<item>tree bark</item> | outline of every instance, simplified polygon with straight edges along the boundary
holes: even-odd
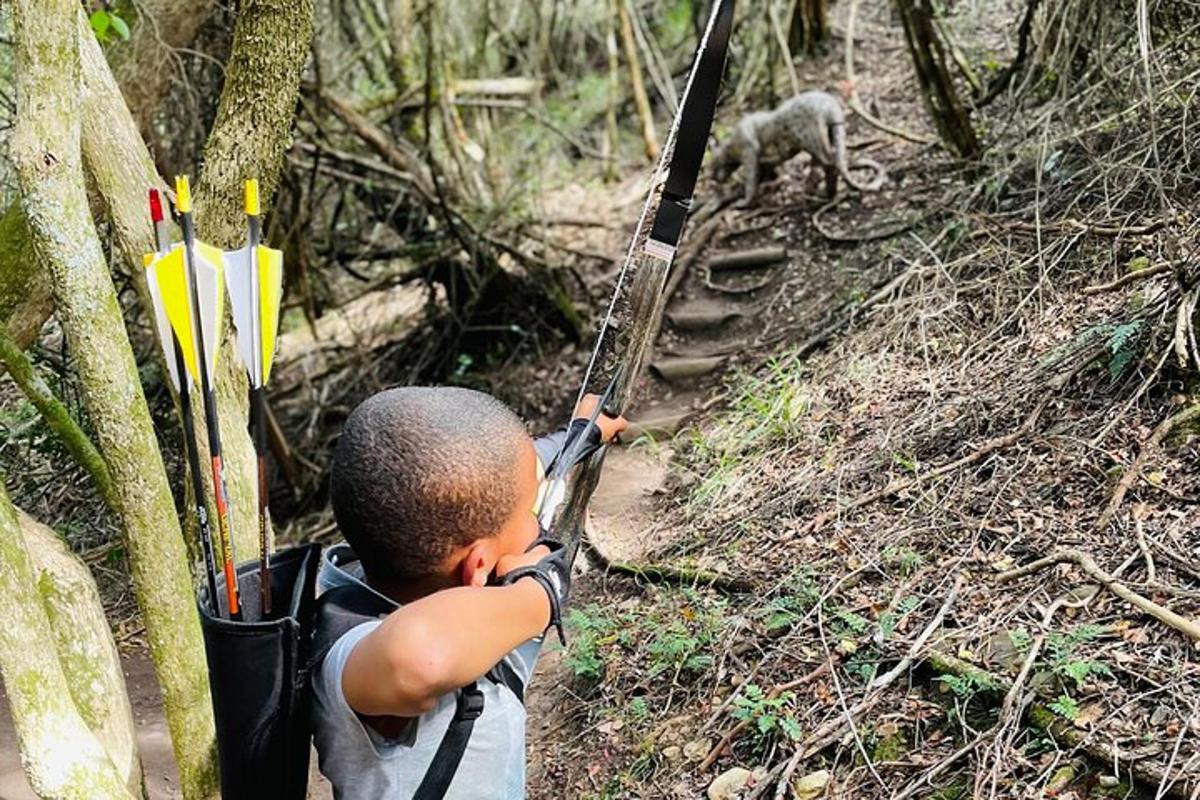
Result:
[[[78,7],[74,0],[23,0],[15,4],[17,101],[16,123],[10,147],[35,252],[48,269],[60,321],[78,368],[84,397],[117,493],[136,593],[159,680],[185,798],[212,797],[216,787],[212,718],[204,653],[183,538],[111,277],[90,215],[80,153],[80,70]]]
[[[788,30],[788,48],[792,58],[817,54],[820,46],[827,41],[829,34],[828,11],[828,0],[796,0],[793,4],[790,24]]]
[[[33,252],[27,224],[19,203],[13,202],[0,217],[0,319],[7,327],[13,340],[23,349],[32,344],[53,310],[53,303],[48,282]]]
[[[131,794],[137,797],[143,796],[143,772],[136,741],[134,724],[120,660],[94,578],[82,560],[72,552],[54,531],[18,510],[17,514],[25,548],[31,560],[36,588],[54,636],[57,653],[71,697],[80,716],[107,753]]]
[[[979,153],[979,143],[968,113],[959,98],[945,60],[944,48],[934,28],[932,0],[894,0],[904,26],[907,43],[928,112],[935,124],[943,141],[954,153],[963,158],[975,158]]]
[[[55,653],[55,635],[35,588],[35,578],[18,520],[6,493],[0,488],[0,668],[12,714],[26,776],[37,795],[45,800],[134,799],[98,738],[90,730],[74,704],[63,667]],[[20,20],[21,4],[16,4]]]

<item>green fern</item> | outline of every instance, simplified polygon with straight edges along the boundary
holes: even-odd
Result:
[[[1072,698],[1066,694],[1062,694],[1054,701],[1048,704],[1049,709],[1060,716],[1068,720],[1074,720],[1078,717],[1080,710],[1078,703]]]

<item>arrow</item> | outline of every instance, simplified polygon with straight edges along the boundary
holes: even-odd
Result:
[[[219,604],[217,599],[216,564],[199,461],[199,448],[196,438],[191,396],[191,381],[187,379],[186,362],[178,340],[172,330],[162,298],[157,277],[158,267],[157,261],[168,251],[168,233],[159,191],[151,187],[149,191],[149,204],[154,231],[155,253],[146,255],[147,279],[153,304],[159,338],[172,382],[179,396],[184,434],[184,445],[192,486],[195,512],[206,573],[210,601],[214,614],[219,615]]]
[[[261,244],[261,219],[257,180],[251,179],[245,183],[245,209],[247,217],[247,246],[224,254],[228,288],[234,325],[237,330],[237,353],[249,376],[250,386],[251,429],[257,456],[258,477],[257,494],[260,554],[260,580],[263,617],[267,617],[271,610],[271,594],[268,532],[269,528],[268,479],[266,456],[266,421],[267,407],[265,389],[274,356],[282,291],[282,252]]]
[[[224,477],[218,415],[214,388],[216,360],[224,311],[223,260],[220,250],[196,240],[191,207],[190,188],[186,176],[178,176],[176,180],[176,210],[179,214],[184,241],[158,260],[156,277],[163,304],[183,355],[187,372],[201,387],[206,421],[219,534],[229,616],[237,621],[241,619],[240,597],[230,530],[226,483]]]

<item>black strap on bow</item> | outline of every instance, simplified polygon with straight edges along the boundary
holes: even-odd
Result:
[[[678,135],[660,205],[654,218],[650,238],[673,249],[678,245],[699,174],[714,116],[734,20],[734,0],[717,0],[712,27],[707,41],[697,53],[697,65],[691,89],[682,105]]]

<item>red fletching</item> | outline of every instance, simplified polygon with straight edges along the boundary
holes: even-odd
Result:
[[[152,187],[149,191],[149,202],[152,222],[156,224],[164,220],[164,214],[159,191]]]

